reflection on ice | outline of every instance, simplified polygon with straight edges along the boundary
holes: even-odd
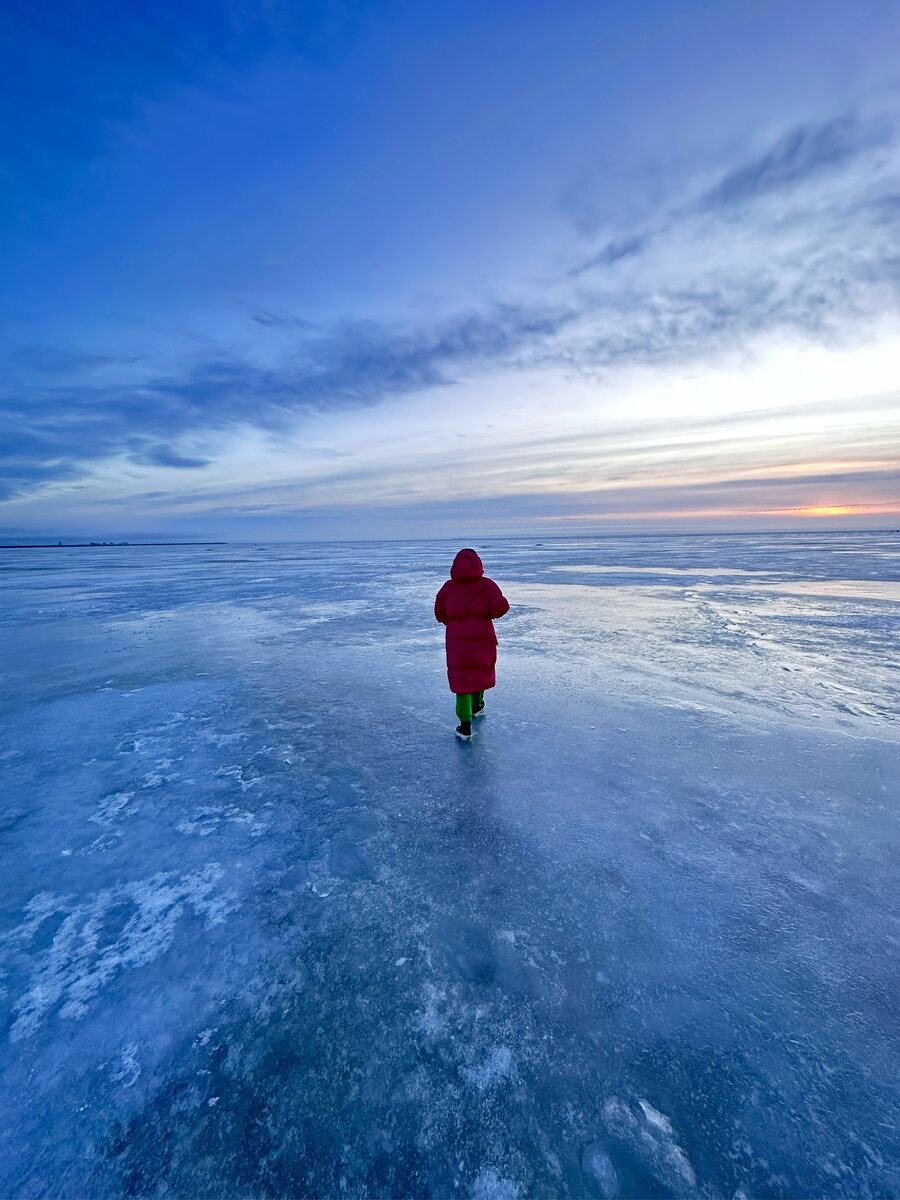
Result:
[[[898,545],[896,536],[498,539],[477,547],[514,606],[502,625],[498,685],[473,744],[459,745],[431,601],[456,546],[437,543],[15,551],[3,557],[2,826],[7,854],[0,946],[5,1031],[0,1049],[0,1194],[14,1196],[868,1196],[898,1195],[897,879]]]
[[[580,563],[566,566],[554,565],[550,570],[571,572],[604,573],[619,575],[636,574],[644,576],[689,576],[693,578],[723,576],[731,577],[748,576],[756,578],[774,573],[769,571],[705,566],[701,569],[685,567],[676,567],[655,565],[631,566],[586,563]]]
[[[788,584],[782,583],[770,585],[768,590],[787,594],[884,600],[896,603],[900,601],[900,582],[892,581],[844,579],[814,581],[799,580]]]

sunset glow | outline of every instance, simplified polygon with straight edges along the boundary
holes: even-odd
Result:
[[[855,512],[865,511],[864,506],[847,505],[843,506],[835,505],[837,506],[811,506],[797,510],[808,515],[820,516],[843,515]]]
[[[900,515],[900,499],[892,504],[883,504],[823,505],[814,505],[785,510],[771,510],[813,516],[840,516],[861,513],[872,513]]]

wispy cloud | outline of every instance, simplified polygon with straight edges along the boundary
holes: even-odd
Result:
[[[655,511],[669,492],[683,508],[730,505],[764,510],[811,502],[884,504],[898,501],[897,457],[900,453],[900,414],[896,394],[855,399],[855,416],[866,418],[858,428],[847,426],[848,400],[793,407],[674,420],[622,420],[591,432],[511,431],[461,444],[450,436],[431,449],[386,442],[340,461],[326,459],[262,482],[221,479],[212,486],[201,481],[186,491],[169,495],[154,511],[213,519],[253,512],[285,517],[300,511],[367,507],[405,509],[418,504],[426,515],[434,502],[454,509],[479,496],[486,511],[522,511],[519,497],[542,497],[549,514],[568,506],[574,512]],[[107,502],[140,510],[154,497],[141,493]]]
[[[263,310],[252,313],[252,320],[262,327],[296,329],[310,329],[314,327],[312,322],[289,314],[277,314]]]
[[[885,126],[862,122],[852,114],[834,118],[818,125],[803,125],[789,131],[764,153],[751,161],[728,172],[720,181],[700,195],[693,205],[700,211],[711,211],[745,203],[777,191],[783,191],[850,162],[871,149],[887,141],[890,133]]]
[[[636,228],[625,227],[569,270],[570,279],[631,259],[666,241],[697,233],[719,242],[724,234],[720,220],[729,223],[724,232],[734,238],[734,222],[739,216],[745,223],[741,231],[744,237],[772,236],[773,223],[783,241],[785,228],[798,219],[809,224],[809,232],[827,232],[841,244],[855,231],[877,227],[885,214],[893,210],[897,147],[896,128],[886,117],[865,119],[847,113],[817,124],[796,126],[778,137],[765,151],[725,171],[713,182],[672,196]],[[752,204],[779,196],[785,205],[774,222],[764,214],[751,212]],[[842,230],[833,226],[838,216],[846,223]],[[697,218],[707,218],[698,227]]]
[[[575,278],[596,267],[610,266],[624,259],[633,257],[643,251],[649,244],[654,235],[651,231],[646,233],[627,235],[619,239],[608,242],[602,249],[574,268],[570,270],[569,277]]]
[[[47,386],[38,379],[0,397],[0,416],[8,433],[0,454],[9,494],[14,493],[16,481],[27,489],[44,469],[48,479],[70,475],[73,465],[127,451],[137,434],[167,439],[166,453],[142,449],[138,461],[181,466],[202,464],[184,457],[168,444],[178,436],[208,432],[247,423],[272,432],[287,429],[302,415],[329,410],[371,406],[384,397],[451,385],[460,366],[484,368],[508,360],[523,348],[553,335],[573,314],[562,311],[538,311],[498,304],[488,314],[469,314],[426,331],[399,332],[373,323],[344,323],[328,336],[306,340],[280,368],[263,368],[249,362],[219,357],[197,361],[181,375],[156,375],[118,384],[78,382]]]
[[[164,444],[159,444],[137,451],[129,456],[131,461],[137,464],[179,468],[184,469],[195,469],[208,465],[209,459],[187,457],[176,452],[171,447]]]
[[[137,355],[111,356],[53,346],[22,346],[11,351],[7,358],[7,368],[32,374],[70,377],[83,375],[111,365],[128,365],[140,361]]]
[[[1,395],[3,496],[27,493],[43,481],[71,480],[96,460],[122,454],[138,465],[200,470],[215,456],[203,440],[243,424],[280,435],[314,414],[366,409],[393,397],[444,390],[474,376],[545,368],[589,375],[622,366],[706,361],[720,352],[775,333],[809,341],[843,339],[900,307],[894,220],[898,201],[893,173],[898,147],[885,127],[842,116],[787,132],[762,153],[720,171],[717,179],[671,200],[654,227],[622,228],[582,257],[568,281],[558,281],[542,296],[509,303],[496,300],[447,320],[398,323],[344,321],[317,335],[305,320],[259,308],[250,313],[256,325],[297,334],[276,366],[224,353],[193,359],[180,371],[153,370],[151,358],[103,356],[88,349],[21,348],[12,355],[18,381]],[[755,205],[778,195],[783,201],[772,211],[750,213]]]

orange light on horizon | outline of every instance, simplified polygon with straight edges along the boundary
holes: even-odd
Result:
[[[775,514],[796,514],[808,516],[864,515],[889,515],[900,511],[900,501],[886,501],[878,503],[863,503],[843,505],[814,505],[795,507],[787,509],[775,509],[766,511]]]
[[[807,515],[816,516],[847,515],[866,510],[866,506],[856,505],[818,505],[799,508],[793,511]]]
[[[771,509],[741,508],[695,508],[654,510],[582,512],[574,513],[561,513],[534,518],[540,521],[558,521],[575,522],[604,520],[691,519],[699,518],[796,517],[864,516],[900,516],[900,499],[873,503],[864,503],[841,505],[813,505]]]

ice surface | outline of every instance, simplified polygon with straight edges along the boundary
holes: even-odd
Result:
[[[900,1194],[897,833],[900,538],[885,534],[486,540],[477,547],[514,606],[501,622],[498,682],[472,745],[458,743],[432,604],[456,543],[15,550],[2,553],[2,725],[0,815],[4,852],[0,945],[4,1030],[0,1054],[0,1195],[14,1197],[663,1197],[896,1196]]]

